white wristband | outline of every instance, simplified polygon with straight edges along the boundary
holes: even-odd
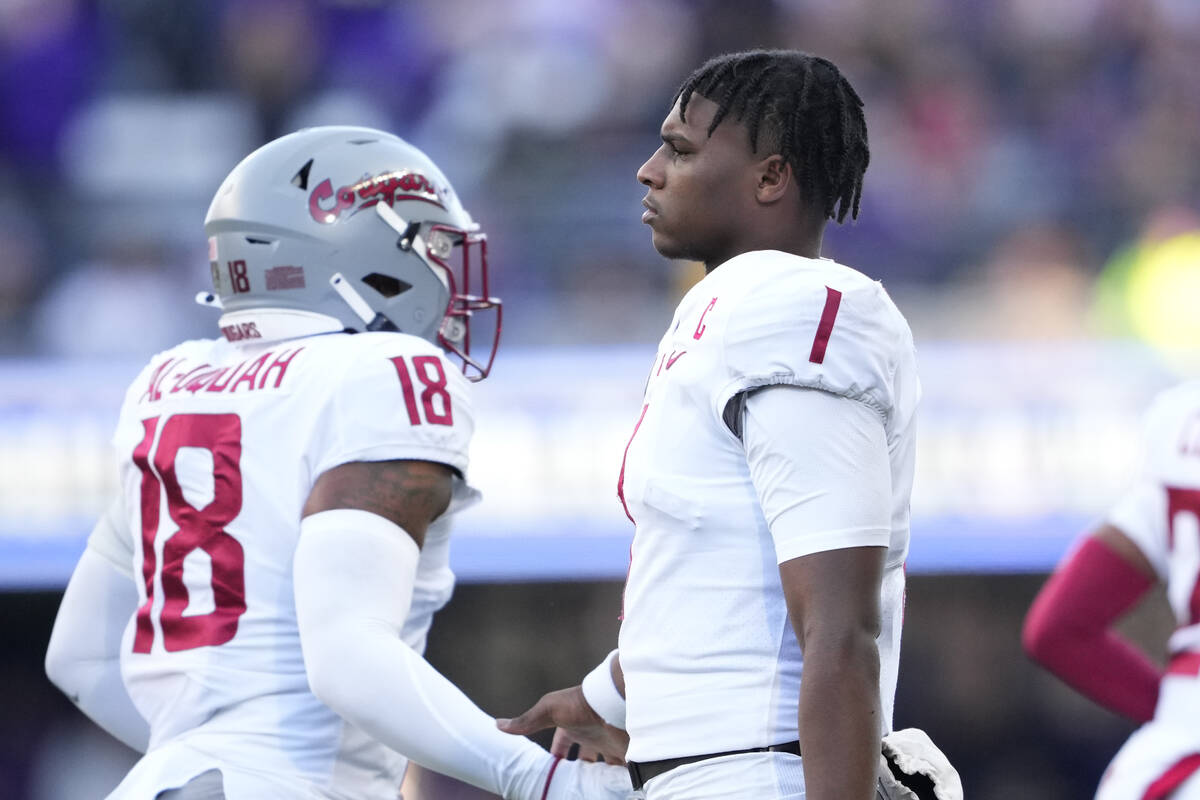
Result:
[[[608,724],[621,729],[625,729],[626,719],[626,702],[617,689],[611,674],[611,664],[618,654],[618,650],[613,650],[599,665],[585,676],[581,685],[582,692],[586,701],[599,716]]]

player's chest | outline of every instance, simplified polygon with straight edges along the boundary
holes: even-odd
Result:
[[[688,297],[681,304],[660,341],[648,374],[644,401],[671,404],[686,401],[690,396],[702,394],[709,385],[719,380],[719,327],[721,315],[717,307],[719,297],[706,294],[695,297]]]
[[[729,456],[730,438],[722,429],[714,408],[721,375],[718,351],[703,339],[695,339],[694,326],[685,332],[674,327],[663,337],[649,372],[643,404],[627,454],[630,472],[639,476],[703,474]]]

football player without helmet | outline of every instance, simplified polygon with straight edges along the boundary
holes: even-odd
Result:
[[[47,653],[47,673],[94,721],[144,754],[109,800],[296,797],[394,799],[409,759],[502,796],[519,800],[625,800],[631,781],[619,766],[561,761],[528,739],[511,737],[421,656],[432,616],[450,597],[449,518],[480,496],[467,482],[467,451],[474,425],[467,378],[482,379],[491,369],[500,330],[500,303],[489,291],[485,240],[442,173],[421,151],[391,134],[360,127],[311,128],[272,141],[245,158],[219,187],[206,221],[214,289],[198,300],[220,309],[223,338],[185,342],[153,358],[126,393],[115,436],[121,492],[97,525],[64,595]],[[494,315],[481,343],[471,326],[483,311]],[[463,375],[448,362],[446,352],[461,358]]]
[[[548,694],[502,729],[521,734],[554,725],[556,747],[618,754],[651,800],[704,797],[771,798],[906,798],[932,780],[938,800],[959,800],[952,769],[925,737],[893,734],[893,700],[897,683],[920,383],[911,328],[880,282],[820,254],[827,223],[857,217],[869,150],[863,103],[846,76],[829,60],[796,50],[754,50],[715,56],[692,72],[677,89],[659,131],[661,143],[634,175],[646,190],[642,219],[660,256],[702,262],[707,273],[682,298],[659,343],[640,405],[631,406],[631,427],[616,480],[618,497],[634,529],[617,649],[579,685]],[[898,773],[932,767],[932,773],[906,781],[889,766],[879,773],[881,756],[892,743]]]

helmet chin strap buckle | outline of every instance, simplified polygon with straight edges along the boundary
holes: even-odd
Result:
[[[401,237],[397,242],[397,248],[404,252],[411,252],[418,257],[449,290],[449,281],[442,266],[431,262],[426,256],[426,242],[420,235],[420,222],[408,222],[398,215],[391,206],[383,202],[377,202],[374,207],[378,216]]]
[[[415,247],[419,254],[424,248],[424,243],[419,234],[421,224],[417,222],[407,222],[397,214],[391,206],[383,202],[378,202],[375,206],[378,216],[390,227],[401,236],[396,245],[402,251],[412,251]]]
[[[333,288],[364,324],[364,329],[368,331],[389,331],[398,332],[399,328],[383,314],[374,312],[367,303],[341,273],[337,272],[331,276],[329,282]]]
[[[464,340],[466,333],[466,326],[464,322],[457,317],[447,317],[443,324],[441,334],[448,340],[456,345],[460,343]]]

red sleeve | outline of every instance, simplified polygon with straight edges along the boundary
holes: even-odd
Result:
[[[1101,541],[1091,536],[1050,578],[1033,603],[1025,621],[1022,637],[1023,647],[1031,657],[1076,690],[1110,710],[1142,723],[1153,718],[1162,672],[1143,652],[1121,637],[1107,629],[1151,587],[1153,581]]]

